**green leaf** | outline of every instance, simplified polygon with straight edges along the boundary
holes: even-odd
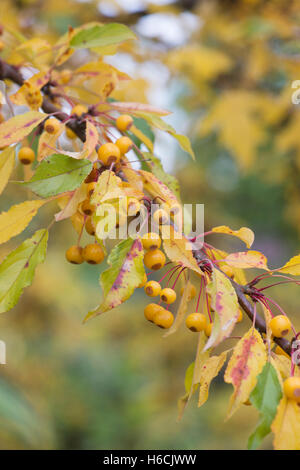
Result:
[[[30,189],[36,194],[41,197],[48,197],[74,190],[79,187],[86,177],[90,172],[92,168],[92,163],[88,160],[84,159],[80,160],[75,159],[66,155],[58,154],[53,154],[43,160],[37,168],[35,173],[29,181],[20,183]]]
[[[281,385],[280,385],[276,371],[272,364],[268,362],[265,364],[264,368],[258,377],[257,385],[250,395],[250,402],[260,411],[260,420],[255,430],[249,438],[248,443],[248,449],[251,450],[257,449],[265,436],[271,432],[270,428],[275,416],[279,402],[282,396]]]
[[[147,113],[137,112],[138,115],[147,121],[152,125],[160,130],[164,131],[168,133],[174,137],[178,142],[180,146],[185,152],[189,153],[195,161],[195,155],[188,137],[177,133],[173,127],[158,116],[153,114]]]
[[[76,48],[85,48],[104,47],[119,44],[127,40],[132,39],[136,39],[136,37],[132,31],[126,26],[122,24],[114,23],[102,25],[94,25],[88,28],[83,29],[73,36],[70,42],[70,46]]]
[[[100,281],[103,291],[103,302],[94,310],[88,313],[84,321],[86,321],[100,314],[116,307],[129,298],[133,293],[135,289],[142,281],[144,276],[143,255],[144,254],[141,241],[140,239],[129,238],[122,241],[114,247],[109,256],[108,260],[109,268],[101,274]]]
[[[36,232],[35,233],[32,238],[26,240],[16,249],[6,257],[0,266],[0,314],[11,309],[11,308],[15,306],[24,288],[31,284],[34,276],[36,266],[44,261],[46,254],[48,236],[48,232],[45,228]]]
[[[162,164],[159,158],[158,158],[149,152],[143,152],[144,158],[149,161],[146,162],[154,175],[172,191],[176,196],[179,201],[180,199],[180,191],[179,184],[177,178],[171,175],[166,173],[163,168]]]

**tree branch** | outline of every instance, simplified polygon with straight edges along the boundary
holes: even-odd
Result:
[[[67,120],[66,126],[70,128],[80,139],[83,143],[85,140],[85,122],[79,117],[71,117],[67,114],[63,112],[52,103],[51,100],[44,96],[42,106],[43,111],[48,114],[54,114],[56,118],[63,122]],[[0,58],[0,80],[8,79],[21,86],[23,85],[24,81],[22,75],[17,67],[9,64],[4,61]]]
[[[248,300],[247,295],[249,295],[249,290],[247,286],[243,286],[235,282],[234,280],[227,276],[227,278],[231,281],[232,285],[235,290],[238,300],[240,306],[245,312],[252,322],[254,321],[254,314],[255,316],[255,328],[262,333],[266,333],[266,325],[265,321],[256,311],[255,315],[254,309],[252,303]],[[274,337],[273,339],[275,343],[281,347],[288,355],[291,355],[292,348],[292,344],[293,340],[291,342],[284,338],[278,338]],[[200,251],[195,251],[194,255],[197,261],[203,261],[208,258]],[[214,267],[218,270],[220,268]]]
[[[55,114],[55,117],[61,121],[70,120],[65,124],[84,142],[85,140],[85,125],[84,121],[77,117],[73,117],[69,120],[69,115],[63,112],[58,108],[44,95],[42,106],[42,108],[46,114]],[[253,306],[246,296],[249,295],[246,287],[239,284],[229,278],[235,290],[239,303],[241,307],[252,321],[254,321],[254,311]],[[22,75],[17,67],[8,64],[0,58],[0,80],[8,79],[21,86],[24,82]],[[287,354],[291,355],[292,346],[291,342],[283,338],[274,338],[274,342],[280,346]],[[255,328],[259,330],[262,334],[266,332],[266,324],[264,320],[260,315],[256,313],[255,324]],[[199,251],[194,253],[195,258],[199,261],[205,260],[206,256]]]

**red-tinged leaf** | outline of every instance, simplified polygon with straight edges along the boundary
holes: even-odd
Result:
[[[256,385],[258,376],[261,372],[267,360],[266,348],[261,336],[256,329],[251,328],[239,341],[235,347],[231,358],[226,369],[224,379],[226,383],[230,383],[234,386],[234,391],[231,397],[228,412],[228,419],[239,407],[239,406],[247,401],[252,391]]]
[[[202,366],[200,372],[199,380],[200,386],[198,402],[198,407],[200,407],[207,401],[209,394],[210,385],[212,381],[219,373],[223,366],[225,362],[227,357],[228,351],[224,351],[218,356],[213,356],[209,358]]]
[[[112,102],[111,104],[110,102],[110,107],[119,111],[123,113],[126,112],[134,114],[141,112],[145,113],[149,113],[157,115],[162,115],[162,116],[170,114],[170,112],[161,108],[156,107],[148,104],[137,103],[133,102]]]
[[[230,335],[237,321],[239,314],[239,307],[236,293],[229,279],[221,272],[215,269],[213,272],[212,281],[208,286],[207,289],[211,296],[211,306],[215,313],[213,328],[210,336],[205,347],[205,349],[217,346],[219,344]]]
[[[15,143],[19,142],[24,138],[31,133],[31,131],[41,123],[47,116],[46,114],[35,111],[31,111],[24,114],[18,115],[11,118],[5,122],[0,125],[0,147],[5,147]]]
[[[145,273],[143,263],[143,256],[144,252],[140,238],[136,239],[129,238],[124,240],[114,247],[109,256],[108,260],[109,268],[101,274],[100,281],[103,291],[103,300],[101,304],[92,311],[88,313],[84,320],[84,322],[118,306],[130,297],[142,281]]]
[[[233,267],[242,269],[253,268],[261,269],[269,271],[267,264],[267,258],[261,252],[255,251],[249,250],[251,251],[233,253],[227,256],[224,260],[225,262]]]

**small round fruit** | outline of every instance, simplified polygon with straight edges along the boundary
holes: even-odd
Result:
[[[170,304],[174,303],[176,299],[176,293],[173,289],[169,288],[163,288],[165,289],[161,290],[160,295],[161,300],[165,303]]]
[[[72,245],[74,246],[69,247],[65,254],[67,261],[68,261],[73,264],[80,264],[84,261],[82,253],[83,251],[82,247],[76,245]]]
[[[238,323],[242,322],[243,318],[243,314],[241,309],[239,309],[238,317],[237,319],[237,323]]]
[[[96,182],[91,182],[87,184],[87,193],[88,197],[92,197],[91,196],[96,186]]]
[[[161,244],[161,239],[159,235],[153,232],[150,232],[143,235],[142,240],[142,244],[144,249],[147,250],[154,250],[160,248]]]
[[[210,337],[212,330],[213,326],[213,322],[209,322],[211,323],[207,323],[205,327],[205,335],[208,337]]]
[[[73,131],[73,130],[68,127],[66,127],[65,132],[66,132],[66,136],[71,140],[76,139],[77,137],[77,136]]]
[[[79,117],[88,112],[88,108],[86,106],[82,105],[77,105],[72,108],[72,115],[77,115]]]
[[[95,206],[91,204],[89,200],[87,199],[81,203],[81,210],[84,214],[89,216],[92,215],[95,209]]]
[[[300,403],[300,377],[297,377],[293,376],[285,380],[283,385],[284,393],[285,394],[287,398],[295,400],[299,403]]]
[[[92,236],[95,236],[95,228],[92,221],[92,219],[89,215],[89,217],[87,217],[85,224],[85,228],[87,233]]]
[[[144,310],[144,314],[146,319],[151,322],[154,322],[154,318],[157,313],[162,310],[164,310],[162,306],[159,305],[154,303],[151,303],[147,305]]]
[[[0,41],[0,50],[1,52],[4,48],[4,43],[1,39]]]
[[[169,216],[167,212],[163,209],[159,209],[154,212],[153,217],[154,222],[155,222],[159,225],[161,225],[166,224],[169,220]]]
[[[120,115],[116,120],[116,125],[119,131],[124,132],[128,130],[129,130],[133,123],[133,120],[131,116],[129,115]]]
[[[55,134],[59,131],[60,125],[57,119],[53,118],[48,118],[50,119],[47,119],[44,125],[44,130],[49,134]]]
[[[152,281],[148,281],[145,286],[144,289],[146,294],[151,297],[155,297],[161,294],[161,285],[158,283],[160,282]]]
[[[154,323],[161,328],[166,329],[170,328],[172,325],[174,321],[174,317],[172,313],[163,308],[157,312],[154,316]]]
[[[132,149],[133,145],[133,144],[132,140],[128,137],[126,136],[122,136],[116,141],[116,145],[117,145],[120,151],[123,155],[127,153],[128,151]]]
[[[189,298],[191,301],[194,297],[195,298],[197,292],[195,286],[193,285],[191,285],[190,290],[190,294]],[[180,290],[180,295],[182,296],[185,290],[185,287],[182,287]]]
[[[82,254],[83,258],[87,263],[92,264],[99,264],[103,261],[104,257],[104,253],[103,250],[100,245],[96,244],[87,244],[83,250]]]
[[[32,163],[35,159],[35,154],[33,150],[29,147],[22,147],[19,152],[18,154],[18,158],[20,162],[24,165],[28,165]]]
[[[164,254],[161,250],[157,249],[155,249],[147,252],[144,257],[144,263],[146,267],[152,270],[158,270],[162,268],[165,264],[166,260],[166,258]]]
[[[207,323],[205,315],[200,313],[192,313],[187,316],[186,321],[186,325],[191,331],[196,332],[204,331],[206,327]]]
[[[270,321],[270,326],[273,336],[277,337],[281,337],[286,336],[289,332],[291,328],[291,323],[289,319],[284,315],[279,315],[275,317]]]
[[[145,272],[143,278],[142,282],[138,285],[138,288],[140,288],[144,287],[147,282],[147,276]]]
[[[105,166],[109,166],[113,163],[115,163],[119,161],[121,156],[121,154],[118,146],[112,143],[108,143],[101,145],[98,150],[98,156],[101,161]]]

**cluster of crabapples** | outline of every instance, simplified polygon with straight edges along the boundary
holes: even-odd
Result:
[[[145,307],[144,312],[145,318],[149,321],[155,324],[161,328],[167,329],[171,327],[174,321],[174,315],[166,308],[162,304],[171,305],[176,301],[177,295],[174,289],[176,281],[172,287],[168,287],[168,283],[163,289],[159,281],[149,280],[146,275],[139,287],[143,287],[147,296],[152,297],[160,297],[159,303],[150,303]],[[144,263],[147,268],[153,271],[156,271],[164,267],[166,260],[164,253],[160,250],[161,242],[160,236],[156,233],[149,233],[145,234],[142,238],[143,247],[146,252],[144,256]],[[211,334],[213,322],[208,319],[205,314],[197,311],[188,315],[186,319],[186,325],[189,330],[193,332],[199,332],[204,331],[208,338]],[[191,285],[189,296],[189,300],[195,299],[197,292],[195,286]],[[240,310],[238,321],[242,321],[242,313]],[[184,286],[180,290],[180,295],[184,294]],[[208,295],[209,310],[212,311],[210,304],[210,298]]]
[[[91,204],[90,200],[100,173],[99,168],[108,168],[113,165],[117,165],[125,154],[132,148],[133,144],[132,140],[124,134],[115,143],[109,142],[105,143],[97,149],[98,159],[94,164],[91,172],[85,180],[87,198],[79,204],[78,211],[85,216],[84,226],[87,233],[92,236],[95,236],[95,228],[92,221],[92,216],[96,208]],[[69,247],[66,252],[66,259],[73,264],[80,264],[85,261],[90,264],[100,264],[103,260],[105,256],[104,250],[100,244],[95,242],[87,245],[84,248],[79,245],[74,245]],[[19,150],[18,157],[19,161],[24,165],[31,165],[35,160],[35,151],[30,147],[24,146]],[[116,126],[119,131],[123,133],[127,131],[133,124],[133,120],[131,116],[127,115],[120,115],[116,120]],[[55,117],[50,117],[44,122],[43,131],[51,135],[56,134],[59,130],[60,123]],[[140,204],[136,198],[127,198],[127,207],[131,216],[139,212]],[[77,105],[72,108],[71,116],[83,117],[88,112],[88,107],[81,105]],[[66,136],[70,139],[74,139],[78,136],[68,127],[66,127]]]

